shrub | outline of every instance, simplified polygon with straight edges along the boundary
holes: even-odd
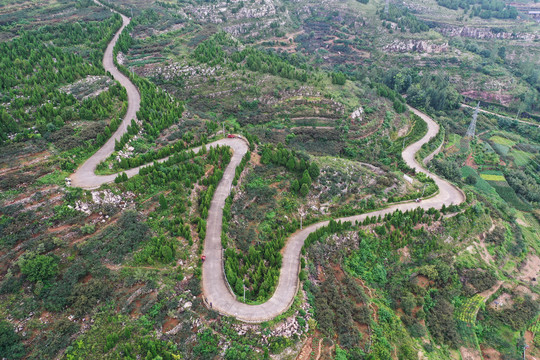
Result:
[[[0,321],[0,357],[10,359],[18,359],[23,357],[24,353],[24,347],[22,343],[19,335],[15,333],[11,324],[6,321]]]
[[[45,255],[39,255],[29,258],[24,258],[20,264],[21,272],[26,275],[29,280],[35,282],[47,280],[53,277],[57,274],[58,270],[58,261],[56,257]]]

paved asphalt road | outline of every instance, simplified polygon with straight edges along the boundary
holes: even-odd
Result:
[[[82,165],[81,165],[71,177],[72,182],[72,186],[86,188],[96,188],[105,183],[113,181],[116,175],[102,176],[97,177],[94,173],[98,164],[107,158],[113,153],[115,145],[115,140],[119,140],[126,131],[132,119],[136,119],[136,114],[140,107],[140,95],[135,85],[123,74],[115,67],[113,60],[113,49],[118,39],[120,34],[130,21],[128,17],[122,15],[123,24],[108,45],[104,54],[103,63],[104,68],[126,89],[128,100],[128,108],[125,116],[122,122],[118,128],[108,141]]]
[[[223,271],[223,251],[221,245],[222,214],[225,201],[230,192],[236,169],[248,148],[247,144],[243,139],[222,139],[207,145],[209,147],[220,145],[230,146],[234,152],[231,161],[225,170],[223,178],[218,185],[209,211],[204,249],[206,260],[203,264],[202,281],[203,293],[208,303],[212,304],[212,309],[246,322],[260,322],[272,319],[287,310],[292,303],[297,292],[301,248],[308,235],[317,229],[328,224],[328,221],[313,224],[293,234],[288,240],[282,252],[283,256],[282,267],[277,287],[272,297],[265,303],[258,305],[249,305],[239,302],[228,288]],[[113,181],[116,175],[100,176],[94,174],[97,165],[114,151],[114,140],[120,138],[140,107],[140,96],[136,87],[130,80],[118,71],[114,65],[112,51],[120,33],[129,22],[127,17],[123,16],[123,26],[116,34],[106,50],[103,63],[106,70],[127,89],[129,104],[127,114],[119,128],[107,143],[83,164],[71,177],[73,186],[91,189]],[[428,132],[422,139],[404,149],[402,156],[407,164],[418,171],[422,171],[434,179],[440,190],[437,195],[420,203],[413,202],[397,204],[384,209],[365,214],[337,219],[343,221],[363,221],[365,217],[382,215],[399,210],[405,211],[420,207],[427,209],[433,207],[439,209],[444,205],[459,204],[465,200],[463,192],[451,184],[435,175],[428,172],[414,159],[415,155],[422,145],[437,134],[439,127],[431,118],[415,109],[411,108],[413,112],[423,118],[428,123]],[[129,177],[138,174],[140,167],[125,171]]]
[[[233,316],[242,321],[251,322],[260,322],[269,320],[286,311],[293,301],[297,291],[301,248],[305,240],[310,233],[321,227],[328,225],[328,221],[313,224],[293,234],[288,240],[283,251],[283,261],[278,285],[272,297],[265,303],[258,305],[249,305],[239,302],[229,290],[224,278],[221,240],[222,210],[234,175],[233,160],[226,170],[227,175],[221,182],[218,187],[209,212],[208,227],[204,252],[206,259],[203,265],[203,291],[207,301],[212,303],[212,308],[223,314]],[[418,203],[413,202],[394,205],[384,209],[365,214],[336,219],[343,221],[362,221],[368,216],[376,216],[394,212],[398,209],[404,211],[421,207],[425,209],[434,208],[440,209],[443,205],[459,204],[465,200],[463,192],[451,184],[426,170],[413,158],[422,145],[437,134],[439,127],[431,118],[415,109],[409,108],[416,114],[424,119],[428,125],[428,131],[423,138],[407,147],[402,154],[405,161],[410,167],[423,172],[434,179],[440,190],[438,195]],[[239,154],[234,164],[239,163],[241,158]]]

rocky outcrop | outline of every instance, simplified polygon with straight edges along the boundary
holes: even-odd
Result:
[[[276,15],[276,9],[274,5],[271,1],[254,1],[253,3],[241,1],[231,1],[230,3],[222,2],[215,4],[204,5],[188,7],[187,12],[199,21],[213,23],[217,24],[233,20],[258,19],[264,18]]]
[[[77,201],[74,208],[75,210],[83,212],[88,215],[92,214],[94,212],[99,210],[100,206],[105,205],[110,205],[116,207],[120,209],[125,209],[133,203],[133,199],[135,198],[135,194],[131,192],[128,192],[117,195],[113,194],[111,190],[106,189],[102,191],[97,190],[91,192],[92,200],[87,202],[80,200]],[[72,207],[69,204],[68,207]]]
[[[407,52],[430,53],[443,53],[449,51],[448,43],[439,44],[435,44],[429,41],[421,40],[414,40],[397,40],[390,44],[384,47],[384,51],[388,52],[403,53]]]
[[[362,121],[363,117],[364,110],[362,106],[360,106],[360,107],[353,111],[351,115],[351,119],[354,120],[358,119],[358,121]]]
[[[515,39],[531,41],[535,40],[539,38],[538,34],[532,33],[511,33],[503,31],[494,31],[490,28],[461,27],[445,26],[447,27],[441,27],[439,30],[443,35],[451,37],[462,37],[487,40],[485,39]]]

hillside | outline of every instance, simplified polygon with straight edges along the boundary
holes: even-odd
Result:
[[[13,359],[519,359],[539,358],[540,190],[540,77],[539,28],[533,13],[536,4],[469,0],[425,0],[412,2],[279,0],[225,1],[58,0],[41,2],[0,1],[0,358]]]

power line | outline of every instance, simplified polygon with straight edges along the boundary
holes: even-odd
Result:
[[[470,138],[470,139],[474,138],[476,130],[476,124],[478,115],[480,108],[480,102],[478,102],[477,106],[473,115],[473,117],[465,136]]]

